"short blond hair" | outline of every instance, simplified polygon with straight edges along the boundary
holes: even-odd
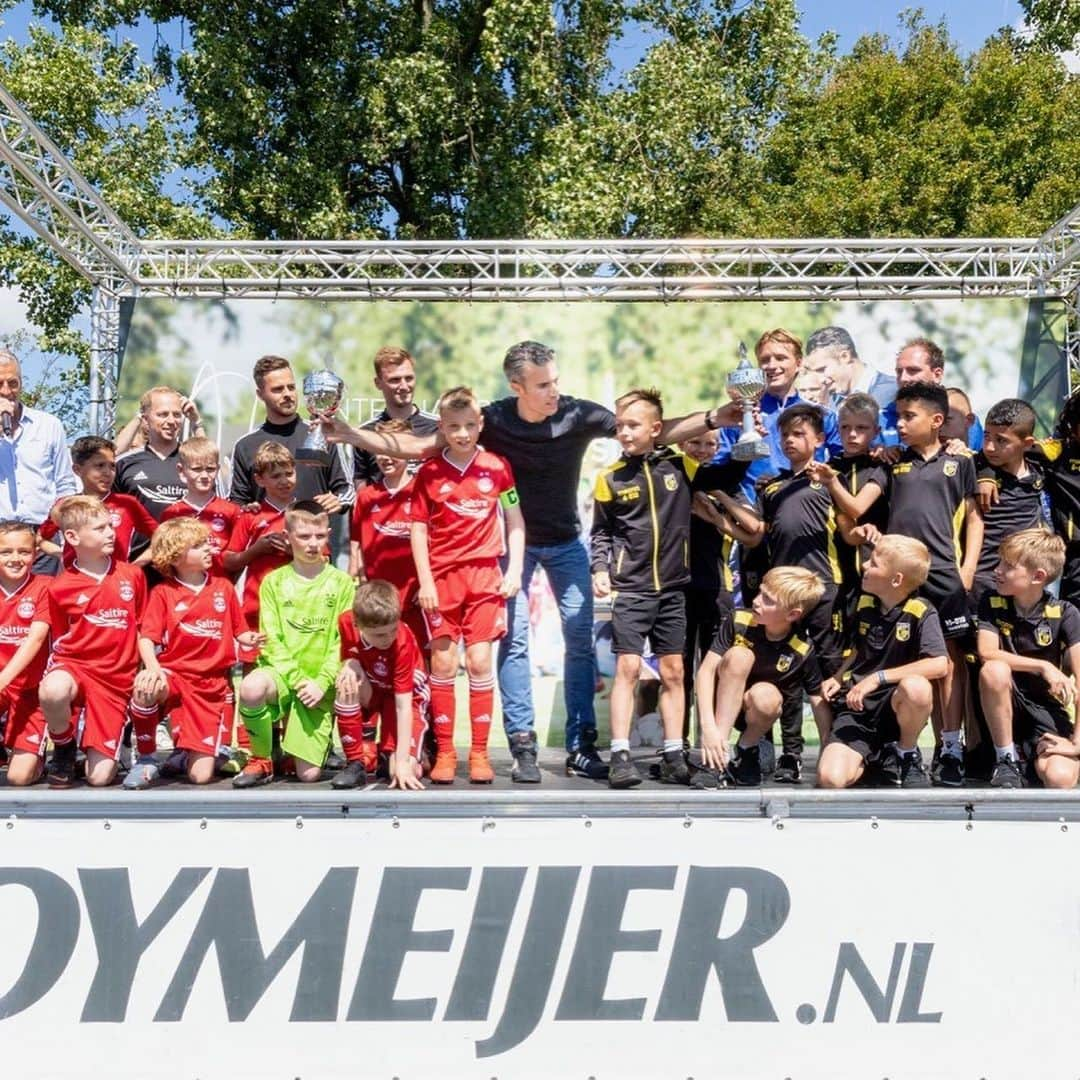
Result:
[[[375,375],[381,377],[383,367],[395,367],[407,362],[415,368],[415,360],[408,350],[399,346],[384,346],[379,348],[374,357],[373,364]]]
[[[803,356],[803,344],[800,338],[782,328],[775,328],[766,331],[760,336],[754,347],[755,355],[759,354],[764,345],[773,342],[778,342],[792,348],[797,359],[801,360]]]
[[[479,400],[471,388],[463,385],[452,388],[441,395],[437,404],[437,412],[441,415],[445,412],[471,408],[476,411],[480,412]]]
[[[760,587],[774,596],[780,606],[789,610],[800,609],[804,616],[814,609],[821,600],[825,591],[825,584],[817,574],[805,568],[784,566],[771,568],[762,578]]]
[[[170,572],[179,558],[192,548],[206,542],[210,537],[210,529],[205,524],[190,516],[184,516],[162,522],[153,534],[150,545],[150,557],[154,568],[164,575]]]
[[[268,440],[259,446],[254,456],[252,467],[253,475],[262,475],[276,467],[289,468],[295,469],[295,460],[287,447],[280,443]]]
[[[912,591],[922,586],[928,577],[931,561],[930,552],[924,543],[912,537],[898,534],[887,534],[880,537],[874,546],[874,551],[881,559],[886,560],[890,568],[901,573],[905,586]]]
[[[220,460],[220,453],[217,444],[211,439],[205,436],[196,436],[186,440],[179,445],[178,451],[180,459],[183,465],[188,466],[192,465],[199,461],[211,459],[218,464]]]
[[[309,499],[295,502],[285,510],[284,519],[286,532],[290,532],[297,524],[324,524],[329,528],[329,515],[316,500]]]
[[[364,582],[358,586],[352,608],[354,622],[358,628],[368,627],[374,629],[388,627],[398,622],[401,615],[400,600],[397,589],[388,581],[376,579]]]
[[[1061,537],[1046,528],[1040,526],[1015,532],[1006,537],[999,547],[1000,557],[1007,563],[1020,566],[1030,571],[1044,570],[1047,582],[1054,582],[1062,572],[1066,557],[1066,546]]]
[[[652,406],[656,413],[658,419],[663,419],[663,401],[661,391],[655,387],[638,387],[630,390],[618,398],[615,403],[616,412],[622,410],[633,404],[640,402]]]
[[[99,497],[84,495],[72,495],[63,499],[53,507],[50,516],[53,521],[62,531],[77,530],[90,521],[103,516],[108,516],[108,510]]]
[[[144,392],[139,399],[139,412],[144,415],[151,410],[153,396],[160,394],[168,394],[176,396],[182,400],[182,396],[179,391],[171,387],[163,385],[158,385]]]

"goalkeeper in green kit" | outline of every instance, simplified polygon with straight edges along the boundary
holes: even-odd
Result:
[[[268,574],[260,586],[260,630],[266,640],[256,668],[243,679],[240,688],[240,712],[250,736],[252,757],[232,785],[240,789],[268,783],[274,775],[271,759],[272,726],[287,716],[281,749],[294,758],[297,778],[303,782],[318,782],[330,747],[334,721],[333,692],[340,661],[339,616],[351,610],[355,589],[353,578],[329,564],[326,554],[330,519],[317,502],[306,500],[295,503],[285,514],[285,532],[292,550],[292,562]]]

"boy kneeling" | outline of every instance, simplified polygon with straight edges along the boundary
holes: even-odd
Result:
[[[822,681],[816,653],[810,641],[796,632],[797,626],[820,601],[826,590],[822,579],[812,571],[795,567],[776,567],[765,573],[751,610],[740,609],[728,614],[721,622],[712,645],[699,667],[696,684],[703,767],[692,776],[691,787],[703,789],[760,784],[762,779],[758,745],[779,718],[786,700],[797,696],[800,707],[804,689],[809,696],[822,740],[828,735],[830,714],[821,694]],[[728,769],[730,733],[741,715],[745,722],[732,768]]]
[[[984,713],[993,739],[997,760],[990,784],[995,787],[1014,788],[1023,786],[1015,743],[1020,743],[1039,780],[1048,788],[1073,788],[1080,777],[1080,741],[1066,709],[1075,699],[1075,683],[1062,670],[1065,660],[1074,674],[1080,661],[1080,611],[1066,600],[1056,600],[1044,590],[1061,574],[1065,561],[1064,540],[1045,529],[1035,528],[1013,533],[1000,544],[1000,561],[994,573],[996,589],[984,595],[979,608],[978,654],[983,663],[979,686]]]
[[[835,676],[823,683],[823,692],[833,705],[833,729],[818,763],[818,786],[830,788],[847,788],[860,779],[870,758],[878,758],[883,781],[905,787],[926,787],[929,782],[916,741],[928,721],[933,703],[932,681],[945,677],[949,665],[939,617],[931,604],[912,595],[926,581],[931,559],[926,545],[912,538],[893,534],[878,539],[862,577],[864,595],[859,599],[855,620],[855,651]]]

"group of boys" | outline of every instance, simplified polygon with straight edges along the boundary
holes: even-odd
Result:
[[[70,786],[80,763],[90,786],[114,783],[126,738],[133,754],[124,787],[147,788],[167,765],[202,785],[231,763],[237,789],[266,784],[283,765],[302,783],[320,780],[337,732],[345,761],[331,781],[336,788],[358,787],[381,769],[394,788],[417,789],[426,770],[435,783],[453,783],[457,769],[454,728],[458,641],[464,641],[471,724],[470,781],[488,784],[494,777],[487,751],[494,692],[491,647],[505,628],[505,601],[520,584],[524,528],[508,463],[478,447],[482,419],[475,395],[461,386],[442,396],[439,412],[446,449],[413,472],[391,459],[382,460],[383,478],[363,491],[354,518],[356,577],[330,565],[328,513],[314,500],[294,501],[297,468],[288,448],[269,440],[255,454],[253,471],[262,499],[243,508],[217,496],[218,448],[198,437],[180,444],[177,469],[187,493],[156,522],[133,498],[112,492],[116,466],[113,443],[97,436],[75,440],[71,456],[84,493],[59,500],[42,535],[21,522],[0,522],[0,729],[11,785],[33,784],[45,774],[53,787]],[[53,545],[64,565],[57,578],[38,577],[30,570],[39,545]],[[156,754],[158,725],[170,725],[174,754],[162,764]],[[149,547],[131,562],[134,536],[149,536]],[[434,762],[425,753],[428,724],[434,728]],[[47,775],[43,764],[48,743],[54,748]]]
[[[824,462],[825,414],[819,406],[798,402],[779,413],[776,430],[788,467],[757,482],[752,506],[735,461],[721,475],[706,448],[688,444],[682,453],[657,445],[663,406],[656,390],[632,390],[616,403],[617,433],[624,455],[597,478],[592,541],[594,592],[612,597],[612,639],[617,661],[611,696],[610,786],[628,789],[643,779],[628,750],[633,699],[646,642],[652,646],[662,686],[660,709],[664,732],[659,779],[705,789],[760,784],[774,725],[780,723],[783,746],[773,774],[777,781],[800,782],[804,698],[808,698],[820,736],[819,785],[842,788],[863,780],[906,787],[962,785],[967,774],[984,776],[995,787],[1074,786],[1080,773],[1080,743],[1071,720],[1080,632],[1073,575],[1080,571],[1080,536],[1074,537],[1080,463],[1080,404],[1067,402],[1058,439],[1035,442],[1035,412],[1018,398],[997,403],[987,414],[984,447],[978,455],[941,433],[951,405],[944,387],[920,381],[898,389],[895,406],[901,447],[881,448],[877,402],[867,394],[851,394],[837,411],[842,450]],[[701,614],[686,627],[695,551],[688,541],[694,523],[742,548],[739,608],[726,580],[713,607],[714,637],[703,657],[699,653]],[[688,756],[684,688],[694,664],[701,767]],[[935,745],[929,776],[916,741],[932,719]],[[729,548],[705,545],[707,560],[729,559]],[[1061,597],[1049,590],[1067,566]]]

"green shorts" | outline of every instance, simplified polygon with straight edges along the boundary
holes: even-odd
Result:
[[[321,766],[325,761],[331,745],[334,728],[333,691],[329,689],[318,705],[313,708],[302,704],[274,668],[263,667],[273,679],[277,688],[278,702],[277,708],[279,716],[286,717],[284,733],[281,744],[283,752],[310,763]]]

